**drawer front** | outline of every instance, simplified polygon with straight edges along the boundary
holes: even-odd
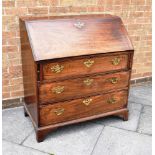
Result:
[[[128,55],[126,54],[122,54],[124,55],[105,56],[103,56],[103,55],[99,57],[92,56],[88,56],[84,58],[78,59],[72,59],[58,60],[57,62],[47,63],[43,64],[43,80],[61,79],[70,77],[84,75],[93,73],[97,73],[110,71],[123,69],[127,69],[128,63]]]
[[[79,98],[94,94],[99,92],[103,92],[108,91],[119,88],[123,88],[128,86],[129,78],[129,72],[119,72],[117,73],[101,75],[96,75],[83,78],[79,78],[75,79],[60,81],[62,82],[57,82],[41,84],[39,88],[39,97],[40,103],[47,102],[53,102],[66,100],[76,98],[78,97]]]
[[[77,119],[91,116],[116,110],[126,107],[127,101],[127,91],[119,91],[111,93],[95,96],[92,97],[79,99],[70,101],[62,102],[56,103],[58,104],[53,104],[45,106],[40,107],[40,125],[43,126],[51,124],[54,124],[63,122]]]

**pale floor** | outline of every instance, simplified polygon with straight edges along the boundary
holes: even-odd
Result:
[[[5,110],[3,110],[3,123],[2,121],[3,129],[3,155],[63,155],[151,155],[152,127],[152,87],[151,83],[147,83],[140,86],[131,87],[129,101],[129,121],[122,121],[121,119],[114,117],[103,118],[83,123],[81,123],[60,128],[53,132],[51,132],[43,142],[39,143],[36,142],[34,131],[31,123],[28,117],[24,117],[23,111],[23,107],[14,108]]]

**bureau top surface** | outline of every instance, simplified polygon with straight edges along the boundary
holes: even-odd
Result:
[[[133,47],[129,38],[126,30],[120,18],[116,16],[106,15],[85,15],[77,16],[63,16],[39,18],[26,18],[24,19],[26,27],[35,62],[36,61],[51,59],[60,58],[75,56],[78,56],[91,54],[104,53],[119,51],[133,50]]]

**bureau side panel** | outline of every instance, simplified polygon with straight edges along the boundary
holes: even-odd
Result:
[[[130,88],[131,82],[130,84],[132,71],[133,62],[134,50],[130,52],[129,55],[129,60],[128,67],[131,71],[129,74],[129,80],[128,84],[129,82],[128,89],[128,100],[129,98],[129,94]]]
[[[38,105],[37,107],[38,99],[37,82],[37,66],[36,62],[35,62],[33,57],[32,52],[29,41],[28,36],[26,29],[25,22],[20,19],[20,30],[21,48],[22,65],[23,73],[23,79],[24,91],[24,95],[25,107],[31,117],[32,120],[34,125],[37,126],[38,126]]]

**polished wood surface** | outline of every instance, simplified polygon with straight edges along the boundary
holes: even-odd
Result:
[[[128,115],[127,102],[128,98],[134,50],[124,26],[120,18],[116,16],[108,15],[73,15],[69,16],[27,17],[20,18],[20,32],[22,57],[23,77],[25,101],[24,106],[24,112],[25,116],[29,116],[34,126],[36,134],[36,138],[38,142],[43,141],[46,135],[57,128],[62,126],[85,121],[101,117],[112,115],[120,117],[124,120],[128,120]]]
[[[55,82],[51,83],[41,84],[39,88],[39,95],[40,93],[39,99],[40,103],[53,102],[55,102],[69,99],[76,98],[84,96],[88,96],[95,93],[104,92],[111,90],[113,90],[127,87],[128,86],[129,76],[129,72],[120,72],[116,73],[103,75],[89,76],[90,77],[81,78],[66,80],[59,82]],[[62,92],[58,93],[53,92],[53,88],[54,90],[56,88],[62,88],[64,89]],[[84,82],[89,80],[91,80],[90,86]],[[113,79],[114,79],[114,81],[110,81]]]
[[[37,65],[34,60],[32,53],[32,49],[31,49],[27,33],[26,29],[25,24],[22,20],[19,21],[20,25],[20,33],[21,49],[22,63],[23,79],[24,95],[24,99],[26,104],[25,105],[29,111],[33,120],[33,122],[35,125],[36,127],[38,124],[38,97],[37,80]]]
[[[67,59],[62,59],[55,61],[47,62],[43,64],[43,80],[58,80],[66,78],[81,76],[83,75],[97,73],[112,71],[114,71],[124,69],[128,69],[128,53],[127,53],[120,55],[121,54],[113,55],[109,54],[105,56],[104,54],[97,55],[93,56],[91,55],[83,57],[85,58]],[[89,67],[89,62],[92,62],[92,65],[91,63]],[[55,66],[55,70],[53,69]]]
[[[40,120],[41,126],[49,125],[50,124],[54,124],[66,121],[77,119],[94,115],[120,109],[126,107],[127,101],[127,91],[121,91],[119,92],[115,92],[102,95],[87,97],[89,98],[83,98],[75,100],[63,102],[55,104],[45,106],[40,108]],[[87,105],[83,103],[86,99],[91,99],[91,101],[89,105]],[[114,100],[116,101],[111,102],[109,101]],[[63,111],[63,112],[61,111],[62,109]]]
[[[32,49],[34,57],[36,61],[43,60],[58,58],[74,56],[93,54],[100,53],[104,53],[116,51],[120,51],[133,50],[133,48],[130,42],[128,37],[124,31],[126,31],[120,18],[118,17],[113,18],[109,17],[92,18],[91,16],[83,16],[77,17],[76,19],[72,18],[61,18],[54,20],[55,19],[49,20],[38,20],[26,21],[26,25],[29,36]]]

